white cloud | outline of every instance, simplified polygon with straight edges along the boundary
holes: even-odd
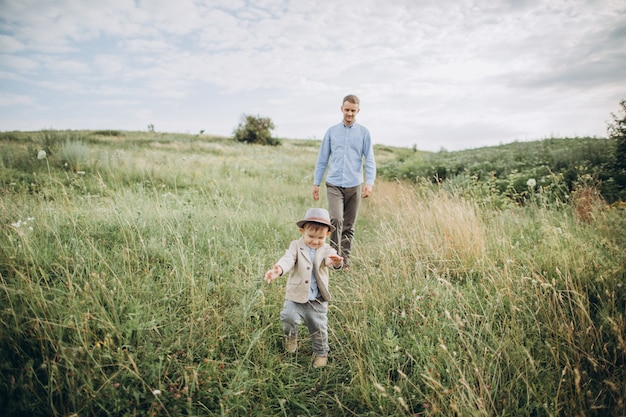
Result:
[[[0,93],[0,106],[4,107],[7,106],[15,106],[32,105],[34,101],[33,101],[32,97],[24,95],[14,94],[8,94]]]
[[[18,40],[9,36],[0,34],[0,51],[4,53],[12,53],[20,51],[24,49],[24,44]]]
[[[18,55],[2,54],[4,55],[0,55],[0,59],[3,67],[10,71],[26,71],[36,69],[40,67],[40,63],[35,59],[30,58]]]

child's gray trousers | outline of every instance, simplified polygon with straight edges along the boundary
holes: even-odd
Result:
[[[297,338],[298,330],[298,325],[304,321],[309,331],[312,341],[313,353],[317,356],[325,356],[329,353],[327,319],[328,307],[328,302],[317,299],[303,303],[298,303],[288,300],[285,301],[283,308],[280,314],[280,318],[284,335],[288,338],[293,339]]]

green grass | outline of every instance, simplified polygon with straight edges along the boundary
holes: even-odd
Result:
[[[332,301],[329,312],[331,355],[328,368],[311,368],[311,349],[305,328],[297,355],[283,354],[279,317],[284,295],[284,279],[267,286],[261,278],[298,234],[295,223],[311,205],[320,204],[311,199],[312,173],[319,141],[283,141],[279,147],[248,146],[223,138],[131,132],[102,131],[98,132],[12,132],[0,138],[5,151],[0,169],[0,409],[7,415],[58,416],[82,415],[427,416],[622,416],[626,414],[625,354],[626,214],[619,206],[610,210],[600,204],[584,206],[593,215],[580,221],[581,205],[541,196],[551,190],[531,190],[524,205],[483,181],[436,187],[419,182],[378,181],[372,198],[364,201],[358,222],[352,272],[331,275]],[[405,150],[378,148],[379,164],[393,163]],[[36,159],[39,149],[46,149],[47,159]]]

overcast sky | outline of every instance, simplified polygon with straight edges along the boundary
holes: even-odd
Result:
[[[276,126],[274,137],[321,139],[329,126],[341,121],[340,107],[343,96],[352,92],[361,98],[361,112],[356,120],[370,129],[374,143],[436,151],[441,149],[454,150],[551,137],[604,136],[612,113],[619,114],[621,100],[626,99],[626,1],[620,0],[316,0],[0,0],[0,130],[83,129],[147,130],[153,124],[155,131],[231,135],[244,113],[272,118]]]

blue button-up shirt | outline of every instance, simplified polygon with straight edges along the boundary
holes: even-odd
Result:
[[[376,166],[371,138],[368,129],[357,123],[347,126],[343,122],[329,128],[326,133],[321,144],[314,174],[314,185],[320,186],[327,168],[328,172],[326,181],[332,185],[345,188],[355,187],[363,183],[363,165],[365,165],[365,183],[373,186],[376,175]]]

